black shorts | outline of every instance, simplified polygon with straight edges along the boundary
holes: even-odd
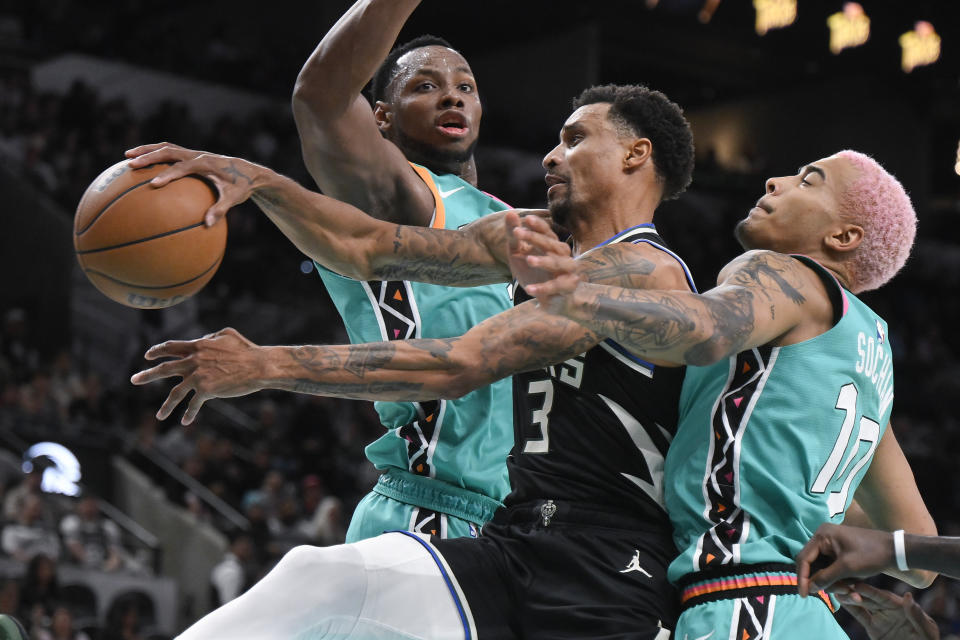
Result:
[[[662,628],[673,629],[678,611],[678,595],[666,578],[667,566],[677,554],[668,529],[603,511],[579,508],[558,502],[556,512],[545,527],[541,515],[541,503],[501,509],[483,529],[480,539],[433,539],[433,544],[442,553],[465,597],[475,623],[479,640],[530,639],[653,640]]]

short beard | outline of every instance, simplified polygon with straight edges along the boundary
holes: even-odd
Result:
[[[736,224],[734,231],[735,238],[744,250],[750,250],[751,248],[746,230],[747,219],[744,219]]]
[[[556,224],[565,228],[569,228],[569,224],[574,215],[575,208],[571,203],[569,198],[564,198],[558,201],[548,203],[548,208],[550,212],[552,221]]]
[[[457,173],[461,166],[472,159],[478,141],[476,138],[465,150],[439,149],[430,145],[413,139],[406,135],[403,131],[397,129],[395,142],[409,161],[423,165],[435,173],[441,174],[448,173]]]

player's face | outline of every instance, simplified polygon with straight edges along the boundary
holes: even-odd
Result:
[[[738,224],[735,231],[737,239],[745,249],[767,249],[785,253],[817,254],[822,247],[822,242],[840,223],[840,197],[846,187],[856,176],[856,168],[845,158],[832,157],[817,161],[802,168],[796,175],[769,179],[766,185],[767,192],[750,211],[747,217]]]
[[[607,118],[610,107],[609,103],[596,103],[580,107],[567,119],[560,133],[560,143],[544,157],[542,164],[547,171],[546,177],[548,206],[554,221],[569,228],[571,219],[590,209],[610,195],[614,189],[613,178],[621,172],[625,144],[614,124]]]
[[[465,59],[455,51],[441,46],[428,46],[412,50],[399,58],[398,63],[400,70],[388,89],[391,96],[390,114],[380,128],[413,160],[420,158],[437,161],[441,164],[466,162],[472,155],[478,136],[482,109],[473,74]]]

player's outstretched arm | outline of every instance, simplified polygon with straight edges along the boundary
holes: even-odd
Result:
[[[182,422],[189,425],[207,399],[245,395],[267,388],[354,399],[410,401],[440,398],[455,398],[508,375],[564,361],[593,347],[602,338],[571,320],[547,312],[531,301],[487,319],[459,338],[428,339],[332,346],[260,347],[230,328],[193,341],[169,341],[153,347],[145,354],[148,360],[171,358],[132,377],[134,385],[169,378],[183,378],[174,386],[157,414],[163,420],[193,392]],[[581,267],[581,277],[631,286],[686,287],[685,277],[677,263],[659,251],[644,246],[614,245],[598,250]]]
[[[418,4],[420,0],[360,0],[353,5],[327,33],[301,69],[293,93],[292,104],[305,164],[319,187],[326,194],[358,207],[375,217],[403,224],[428,226],[434,204],[430,191],[414,172],[399,149],[381,136],[370,105],[360,93],[389,52],[405,22]]]
[[[295,182],[265,167],[242,159],[186,149],[168,142],[139,146],[126,152],[134,169],[165,161],[174,164],[151,181],[153,186],[159,187],[185,175],[199,175],[212,181],[218,190],[218,199],[205,215],[209,226],[238,204],[251,198],[288,238],[305,254],[333,271],[358,280],[413,280],[451,286],[471,286],[511,280],[506,254],[506,235],[502,213],[490,214],[458,230],[398,225],[375,219],[353,206],[306,189]],[[547,216],[545,211],[521,211],[525,215]]]
[[[513,232],[522,245],[517,251],[525,254],[530,270],[513,272],[529,293],[537,297],[549,309],[576,321],[600,335],[610,337],[637,354],[650,359],[688,365],[707,365],[749,348],[765,344],[793,330],[808,317],[829,315],[829,302],[811,271],[789,256],[767,251],[752,251],[738,257],[721,271],[718,286],[703,294],[629,289],[585,282],[573,268],[569,251],[542,221],[527,218]]]

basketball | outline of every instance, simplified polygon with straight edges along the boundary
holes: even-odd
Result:
[[[204,214],[216,199],[215,189],[199,177],[187,176],[159,188],[150,186],[150,180],[170,166],[162,163],[133,170],[125,159],[108,168],[91,183],[80,200],[74,220],[74,244],[77,258],[85,274],[96,288],[113,300],[130,307],[152,309],[172,306],[197,293],[214,275],[222,260],[226,244],[227,228],[225,219],[208,228],[204,223]]]

